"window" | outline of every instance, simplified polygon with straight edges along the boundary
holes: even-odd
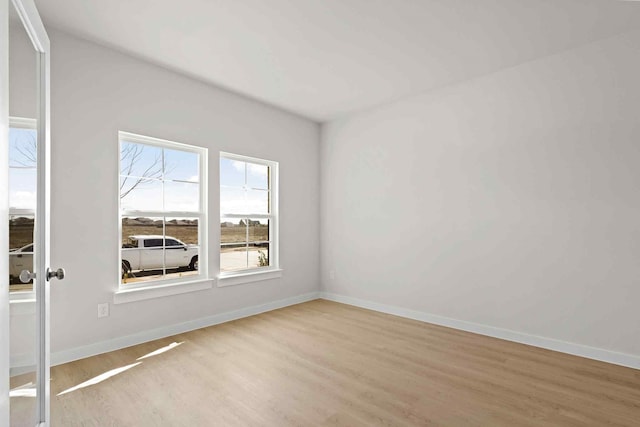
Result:
[[[147,238],[143,240],[144,244],[144,247],[162,247],[163,245],[163,241],[162,237],[158,239],[148,238]]]
[[[33,263],[34,257],[33,248],[35,225],[37,178],[37,143],[36,120],[12,117],[9,121],[9,246],[9,289],[12,294],[25,296],[33,291],[33,280],[23,284],[19,279],[20,272],[25,269],[33,273]]]
[[[120,260],[121,289],[144,287],[159,281],[164,284],[180,283],[207,277],[206,263],[199,265],[199,258],[206,258],[206,226],[207,222],[206,183],[207,149],[143,136],[120,132],[120,173],[119,186]]]
[[[220,235],[221,239],[220,254],[220,269],[221,277],[247,273],[266,271],[278,269],[278,256],[277,171],[278,163],[274,162],[227,153],[221,153],[220,164]]]

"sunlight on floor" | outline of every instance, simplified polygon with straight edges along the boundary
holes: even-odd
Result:
[[[74,391],[83,388],[97,384],[107,379],[119,374],[136,366],[141,364],[142,362],[136,363],[119,368],[111,370],[95,377],[82,383],[78,385],[68,389],[58,394],[57,397]]]
[[[11,389],[9,395],[11,397],[36,397],[36,393],[37,393],[35,384],[31,382],[21,386]]]
[[[57,396],[59,396],[87,387],[97,384],[134,367],[141,364],[142,362],[135,363],[111,370],[84,382],[59,393]],[[137,359],[138,361],[164,353],[176,347],[180,346],[184,342],[173,342],[173,343],[142,356]],[[26,385],[14,389],[16,393],[27,393],[29,390],[19,391],[30,384],[24,384]],[[33,392],[35,397],[35,389],[34,387]],[[16,394],[16,396],[22,395],[24,394]],[[14,390],[11,395],[14,396]]]
[[[168,351],[184,343],[182,342],[178,343],[174,342],[173,343],[154,351],[147,354],[136,359],[137,360],[141,360],[150,357],[158,355]]]

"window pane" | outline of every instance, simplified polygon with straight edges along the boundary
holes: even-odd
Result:
[[[163,208],[163,188],[162,181],[127,177],[121,177],[120,182],[121,194],[120,192],[121,202],[121,209],[129,210],[161,211]]]
[[[220,158],[220,186],[242,187],[246,184],[245,175],[245,170],[246,164],[240,161],[224,158]]]
[[[166,236],[165,258],[167,267],[166,278],[176,278],[195,275],[198,274],[199,247],[198,236],[198,220],[191,218],[174,218],[167,219],[165,224]]]
[[[221,242],[220,257],[221,271],[233,271],[247,268],[247,219],[233,219],[221,218]]]
[[[28,291],[32,290],[32,280],[24,285],[18,278],[22,270],[28,270],[33,273],[33,253],[34,231],[34,216],[31,215],[17,216],[10,215],[9,220],[9,275],[10,291]]]
[[[199,209],[200,188],[199,184],[195,183],[164,181],[164,211],[191,212],[197,212]]]
[[[36,210],[36,190],[37,174],[36,170],[37,154],[37,134],[35,129],[15,128],[11,127],[9,130],[9,206],[12,208]]]
[[[220,192],[220,211],[222,215],[227,214],[241,214],[248,213],[247,208],[246,191],[242,189],[221,187]]]
[[[264,190],[248,190],[246,196],[246,205],[245,209],[242,213],[263,214],[267,214],[270,212],[269,205],[269,192]]]
[[[268,174],[269,166],[252,163],[247,163],[247,185],[249,188],[260,189],[266,190],[269,189],[268,180]]]
[[[122,217],[122,240],[123,244],[129,242],[129,238],[135,236],[156,236],[161,239],[164,234],[164,219],[160,217],[147,218],[149,217]]]
[[[247,241],[247,231],[246,220],[240,219],[235,219],[221,218],[221,244],[239,243],[243,246]]]
[[[147,238],[143,239],[143,247],[148,248],[153,248],[162,247],[163,245],[163,238],[159,237],[161,238]]]
[[[196,153],[168,149],[164,149],[164,157],[165,163],[164,180],[171,180],[186,181],[195,182],[199,182],[199,155]]]
[[[269,241],[269,219],[248,219],[248,242],[264,242]]]
[[[198,244],[198,219],[194,218],[175,218],[166,220],[166,233],[167,239],[174,238],[186,244]]]
[[[9,168],[9,205],[11,208],[36,210],[36,198],[37,178],[36,169],[29,169]]]
[[[164,218],[156,217],[151,218],[143,217],[122,217],[122,247],[121,252],[123,272],[122,283],[136,283],[164,278],[164,249],[162,245],[164,234]],[[148,247],[150,242],[152,246]]]
[[[248,267],[251,268],[267,267],[270,266],[269,255],[269,243],[255,243],[249,245],[248,252]]]
[[[240,247],[236,248],[232,247],[226,247],[221,247],[220,262],[220,266],[221,272],[225,272],[241,270],[248,268],[248,252],[246,247]]]
[[[9,130],[9,168],[30,168],[35,170],[37,157],[37,134],[35,129],[17,128],[11,127]]]
[[[120,175],[151,179],[161,179],[163,175],[163,155],[162,148],[144,144],[121,141],[121,150]]]

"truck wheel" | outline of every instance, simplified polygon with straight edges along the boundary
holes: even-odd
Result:
[[[129,262],[125,260],[123,260],[122,263],[122,279],[124,279],[127,274],[128,273],[132,270],[131,269]]]
[[[198,270],[198,256],[194,256],[191,260],[189,267],[190,270]]]

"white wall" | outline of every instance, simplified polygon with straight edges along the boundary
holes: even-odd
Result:
[[[28,35],[20,22],[16,16],[16,20],[10,21],[9,52],[9,70],[10,86],[9,107],[11,116],[30,118],[35,118],[37,114],[37,72],[36,52]]]
[[[515,331],[640,356],[638,305],[640,298],[640,126],[640,32],[632,32],[429,93],[323,125],[321,149],[322,178],[321,217],[322,285],[326,292]]]
[[[319,126],[313,122],[204,84],[100,46],[50,30],[52,48],[52,265],[66,267],[67,276],[63,282],[53,282],[51,288],[51,345],[54,353],[238,309],[316,291],[319,286]],[[118,130],[137,133],[209,148],[209,230],[210,271],[214,274],[218,271],[218,156],[220,150],[280,161],[280,256],[283,278],[111,306],[111,317],[96,319],[97,303],[111,302],[118,285],[118,206]]]

